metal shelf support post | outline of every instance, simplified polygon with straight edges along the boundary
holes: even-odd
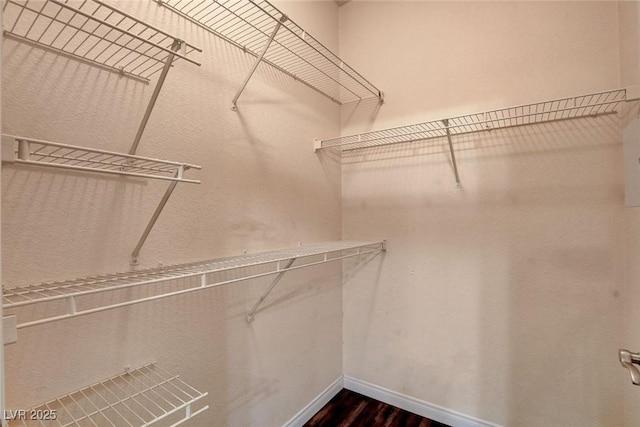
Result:
[[[273,289],[292,265],[297,258],[293,258],[289,260],[285,266],[278,274],[274,279],[270,285],[260,298],[254,305],[246,317],[246,322],[251,323],[254,319],[255,313],[259,307]],[[326,261],[326,253],[325,256],[325,263]]]
[[[147,107],[131,148],[128,154],[136,154],[137,149],[149,119],[154,107],[167,75],[172,65],[175,56],[175,52],[178,52],[183,47],[183,43],[180,39],[175,39],[170,49],[172,53],[168,54],[151,98]]]
[[[456,188],[461,186],[457,165],[454,148],[453,149],[452,138],[451,133],[449,125],[449,119],[443,119],[443,123],[446,129],[446,133],[453,167],[456,183]]]
[[[130,263],[133,267],[138,264],[138,260],[141,249],[158,219],[161,213],[173,192],[178,182],[179,181],[172,181],[169,185],[166,191],[153,214],[131,255],[130,259]],[[176,178],[182,178],[184,167],[180,166],[176,172]]]
[[[283,14],[277,22],[275,27],[258,58],[256,60],[252,68],[234,97],[232,101],[232,105],[231,109],[234,111],[237,111],[237,103],[238,99],[244,90],[248,83],[251,78],[255,72],[258,66],[262,61],[266,53],[283,23],[287,21],[287,16]]]

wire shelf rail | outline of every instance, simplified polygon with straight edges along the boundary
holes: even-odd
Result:
[[[201,166],[156,159],[139,156],[46,141],[9,135],[2,135],[2,143],[11,146],[11,158],[3,157],[3,161],[21,164],[103,173],[198,184],[201,181],[184,178],[184,171],[191,169],[201,169]]]
[[[208,409],[207,405],[195,404],[208,395],[197,390],[186,383],[178,376],[173,375],[153,363],[132,370],[127,370],[121,374],[44,403],[32,409],[12,412],[13,420],[9,422],[10,426],[147,426],[159,424],[176,426]],[[183,417],[176,421],[177,416]]]
[[[339,241],[306,245],[292,248],[220,259],[91,277],[79,279],[8,288],[3,288],[3,308],[5,316],[14,314],[8,311],[35,304],[50,303],[57,301],[65,303],[63,313],[47,315],[41,318],[16,324],[16,330],[55,321],[70,318],[192,292],[255,278],[279,274],[285,272],[339,260],[373,254],[386,250],[386,242]],[[109,298],[97,303],[89,301],[84,301],[85,307],[79,307],[83,297],[109,292],[142,287],[153,284],[152,295],[128,292],[124,301],[115,302]],[[163,287],[159,284],[180,280],[182,285],[179,289]],[[239,276],[230,278],[220,278],[218,273],[236,271]],[[297,266],[288,262],[293,259],[298,260]]]
[[[68,0],[5,0],[3,10],[5,35],[43,47],[120,73],[132,77],[148,81],[150,77],[162,70],[168,58],[182,59],[197,65],[201,65],[186,56],[195,50],[201,52],[199,48],[180,41],[182,52],[178,52],[173,47],[177,38],[145,23],[99,0],[86,0],[73,2]],[[76,8],[70,3],[79,4]]]
[[[420,141],[466,134],[470,133],[570,119],[616,113],[618,108],[626,99],[626,89],[621,89],[608,91],[523,105],[485,112],[432,121],[357,134],[320,140],[316,140],[314,147],[317,150],[326,148],[337,147],[342,151],[361,149],[392,144]]]
[[[340,104],[371,98],[378,98],[382,103],[384,94],[371,83],[288,17],[266,0],[233,0],[229,1],[175,0],[154,0],[196,24],[238,47],[257,58],[256,66],[261,60],[266,63]],[[244,88],[243,85],[233,102],[234,106],[238,96]]]

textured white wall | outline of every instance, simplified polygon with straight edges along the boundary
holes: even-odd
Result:
[[[142,251],[141,267],[234,255],[341,238],[340,166],[326,157],[321,163],[310,148],[310,140],[325,132],[339,133],[339,110],[335,104],[293,80],[265,67],[260,67],[239,101],[239,112],[230,111],[230,102],[254,59],[151,1],[117,1],[112,4],[202,48],[201,67],[178,61],[168,75],[138,152],[142,155],[203,165],[203,170],[190,175],[202,180],[202,185],[178,185]],[[288,274],[257,314],[255,322],[248,326],[244,316],[270,282],[270,277],[20,331],[18,343],[6,347],[7,405],[13,409],[22,409],[116,373],[154,360],[202,391],[208,391],[210,410],[193,420],[193,425],[277,425],[285,422],[341,374],[342,366],[341,266],[331,265]],[[9,286],[128,270],[129,255],[167,186],[162,182],[13,166],[3,166],[2,186],[3,284]],[[156,80],[150,86],[7,38],[3,41],[2,88],[2,132],[123,152],[128,151]],[[337,47],[337,5],[332,2],[277,3],[284,11],[330,47]]]
[[[389,239],[385,258],[366,267],[346,283],[344,291],[344,373],[348,375],[485,420],[509,426],[610,426],[624,423],[621,382],[626,374],[616,360],[623,322],[625,227],[621,138],[618,116],[610,116],[468,135],[454,140],[463,188],[456,189],[445,140],[372,149],[343,156],[343,236],[348,239]],[[383,107],[344,111],[343,133],[352,133],[619,87],[618,4],[610,2],[351,2],[340,8],[340,53],[358,63],[360,69],[385,91],[387,103]]]

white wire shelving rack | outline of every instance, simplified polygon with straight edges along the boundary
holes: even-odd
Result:
[[[195,50],[202,51],[188,43],[182,43],[183,52],[173,51],[172,46],[176,38],[119,10],[99,0],[71,1],[65,0],[4,0],[3,17],[5,30],[4,34],[74,58],[116,71],[125,75],[148,81],[152,75],[160,72],[170,56],[200,65],[186,56]],[[76,8],[70,4],[78,4]]]
[[[185,177],[185,172],[190,169],[201,169],[201,166],[103,150],[3,134],[2,139],[2,162],[61,169],[66,169],[84,172],[95,172],[99,173],[169,181],[169,185],[130,256],[131,265],[136,265],[142,248],[161,213],[178,183],[200,184],[199,180],[190,179]]]
[[[251,322],[259,306],[286,272],[354,257],[366,257],[386,250],[386,242],[339,241],[306,245],[292,248],[205,261],[70,280],[15,287],[3,288],[3,308],[5,319],[13,316],[16,330],[52,322],[198,291],[209,288],[272,275],[276,276],[260,299],[250,310],[247,320]],[[20,309],[40,304],[52,304],[59,313],[53,313],[49,310],[34,310],[35,314],[47,313],[44,317],[23,321],[18,317]],[[236,272],[229,278],[219,273]],[[169,282],[175,286],[164,286]]]
[[[210,1],[194,0],[154,0],[158,3],[169,8],[187,19],[256,57],[256,62],[232,101],[232,109],[236,109],[237,100],[260,63],[264,62],[329,98],[336,103],[341,104],[372,98],[377,98],[379,102],[383,103],[383,93],[365,78],[274,6],[266,0],[236,0],[226,1],[214,0]]]
[[[159,73],[155,87],[140,124],[129,153],[135,154],[160,92],[170,69],[176,61],[181,59],[195,65],[202,65],[187,56],[193,52],[202,50],[111,6],[101,0],[4,0],[3,15],[4,35],[106,69],[117,72],[123,75],[149,82],[151,77]]]
[[[452,141],[452,137],[477,132],[482,132],[514,127],[609,114],[614,114],[626,100],[626,89],[617,89],[608,91],[546,101],[444,119],[430,121],[363,133],[318,140],[314,141],[314,150],[334,148],[344,151],[356,150],[395,144],[429,140],[447,137],[457,185],[460,184]]]
[[[3,143],[9,146],[2,159],[3,162],[66,169],[87,172],[92,172],[189,183],[200,184],[199,180],[188,179],[184,177],[184,171],[191,169],[201,169],[200,166],[114,152],[16,136],[8,135],[2,135]]]
[[[104,380],[77,391],[59,397],[28,410],[14,412],[10,414],[13,419],[7,424],[11,427],[18,426],[135,426],[167,425],[177,426],[208,409],[201,400],[209,394],[200,392],[185,382],[181,378],[166,371],[153,362],[139,368],[125,371],[121,374]]]

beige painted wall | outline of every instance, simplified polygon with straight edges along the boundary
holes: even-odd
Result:
[[[201,260],[340,238],[341,211],[340,166],[329,158],[320,163],[308,143],[322,132],[339,133],[339,107],[301,84],[261,66],[239,101],[239,112],[230,111],[231,100],[252,63],[252,58],[153,2],[119,1],[116,6],[202,48],[201,68],[179,61],[170,72],[140,146],[139,154],[202,165],[202,172],[190,175],[202,180],[202,185],[179,185],[142,250],[141,267]],[[288,274],[263,306],[250,326],[244,321],[247,312],[271,281],[265,278],[20,331],[19,342],[6,347],[7,407],[22,409],[132,367],[155,361],[202,391],[208,391],[209,410],[190,425],[281,425],[342,374],[342,294],[340,265],[330,265]],[[3,166],[2,181],[3,286],[12,286],[127,270],[129,255],[166,187],[165,183],[15,166]],[[2,132],[124,152],[128,151],[153,87],[28,45],[5,39],[3,43],[2,80]],[[337,5],[332,2],[276,3],[329,47],[337,47]]]
[[[463,188],[456,188],[444,140],[372,149],[343,156],[343,238],[388,239],[388,252],[382,260],[371,264],[350,279],[344,288],[344,373],[351,376],[481,419],[509,426],[623,426],[622,382],[626,375],[616,360],[623,327],[625,230],[621,135],[618,117],[610,116],[468,135],[454,140]],[[351,2],[340,8],[340,51],[386,92],[385,106],[343,112],[343,134],[376,129],[619,87],[618,5],[614,2]]]
[[[627,288],[625,314],[625,335],[620,347],[635,352],[640,351],[640,333],[637,327],[640,321],[640,311],[637,306],[640,296],[640,270],[639,266],[640,250],[640,215],[639,208],[626,208],[626,234],[627,238],[626,259],[626,282]],[[625,405],[625,426],[639,425],[640,421],[640,408],[638,408],[639,388],[631,383],[629,375],[625,375],[623,389]]]
[[[632,267],[639,234],[634,211],[623,211],[620,132],[617,119],[611,116],[465,137],[456,141],[463,188],[456,190],[443,141],[380,149],[343,157],[341,203],[341,170],[330,155],[315,156],[309,148],[312,138],[339,134],[339,110],[325,98],[263,67],[240,100],[240,113],[231,112],[228,105],[252,60],[151,2],[119,1],[119,6],[204,48],[200,69],[180,62],[171,70],[139,153],[202,164],[201,186],[179,186],[143,250],[142,266],[191,261],[324,240],[344,238],[389,239],[389,252],[348,278],[344,294],[344,327],[342,317],[341,271],[337,265],[288,275],[250,326],[243,317],[267,284],[266,279],[22,331],[18,343],[6,347],[8,408],[22,408],[135,365],[154,360],[208,393],[209,410],[191,425],[277,425],[287,420],[342,372],[469,415],[507,425],[623,425],[620,383],[628,379],[614,357],[623,340],[623,307],[632,301],[625,288],[636,276]],[[379,110],[373,102],[341,109],[343,134],[617,87],[620,83],[617,3],[526,3],[350,2],[338,9],[333,2],[278,2],[279,6],[331,48],[340,45],[341,55],[386,92],[387,103]],[[166,185],[9,166],[2,173],[3,275],[7,286],[128,269],[129,253]],[[152,88],[50,53],[7,40],[3,41],[3,132],[123,151],[128,149]]]
[[[4,369],[4,345],[0,350],[0,412],[3,413],[6,407],[5,404],[5,387],[4,380],[5,376]],[[2,117],[2,87],[0,84],[0,127],[1,129]],[[4,328],[0,328],[0,342],[4,344]],[[0,46],[0,71],[2,68],[2,53],[1,55],[2,46]],[[0,303],[0,319],[3,315],[3,308]],[[0,282],[1,284],[2,271],[1,262],[0,265]],[[0,197],[0,221],[1,219],[1,208],[2,202]],[[0,244],[0,261],[2,249]],[[0,21],[2,17],[2,11],[0,11]],[[1,227],[0,229],[0,243],[1,241]],[[0,187],[1,185],[1,175],[0,173]]]
[[[640,106],[637,101],[630,105],[624,120],[623,137],[625,152],[626,199],[629,207],[625,208],[626,220],[626,257],[625,280],[627,288],[625,303],[625,335],[620,347],[635,352],[640,351],[640,308],[637,303],[640,299],[640,223],[640,192],[638,163],[637,159],[640,154],[640,122],[638,115]],[[637,2],[621,1],[619,5],[620,29],[620,61],[621,85],[635,88],[634,92],[637,96],[640,85],[640,11]],[[638,402],[640,395],[640,388],[632,384],[629,377],[625,375],[623,388],[625,407],[625,426],[640,425],[640,406]]]

